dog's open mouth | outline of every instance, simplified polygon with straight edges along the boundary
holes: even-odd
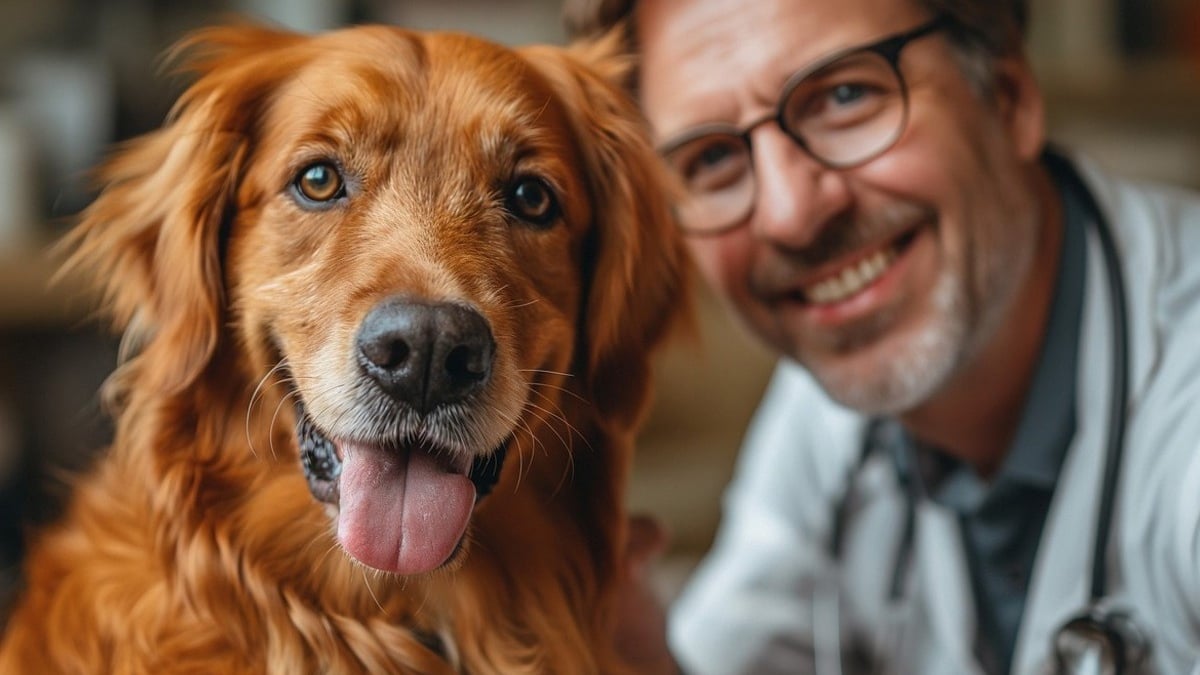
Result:
[[[302,404],[297,404],[297,433],[302,463],[312,494],[320,500],[337,506],[337,538],[345,551],[360,562],[376,569],[405,575],[420,574],[437,569],[453,557],[465,533],[477,498],[488,492],[498,476],[503,456],[503,446],[486,458],[473,458],[462,453],[450,453],[418,439],[383,443],[331,439],[318,429]]]

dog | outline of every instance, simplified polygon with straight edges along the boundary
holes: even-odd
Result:
[[[100,168],[98,194],[68,238],[68,268],[95,280],[122,341],[122,360],[103,390],[115,419],[114,442],[95,467],[81,477],[60,521],[32,537],[23,587],[0,646],[0,673],[628,673],[612,643],[627,524],[622,501],[635,435],[650,400],[651,355],[687,313],[687,257],[673,220],[667,184],[636,108],[619,86],[625,69],[616,40],[572,47],[505,48],[470,36],[367,25],[308,37],[263,27],[227,26],[200,31],[179,48],[194,79],[160,129],[127,143]]]

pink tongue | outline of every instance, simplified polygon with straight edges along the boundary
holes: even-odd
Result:
[[[347,552],[361,563],[377,569],[407,575],[425,573],[438,568],[450,557],[464,534],[475,501],[475,487],[467,477],[446,471],[424,449],[413,449],[406,452],[389,452],[373,447],[345,443],[342,448],[344,460],[339,485],[340,497],[338,527],[338,539]]]

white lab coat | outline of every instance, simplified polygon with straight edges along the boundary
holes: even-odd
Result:
[[[830,635],[832,613],[814,608],[813,592],[840,586],[840,640],[892,654],[883,671],[919,675],[967,675],[980,672],[972,652],[976,617],[956,516],[927,500],[917,506],[914,545],[902,603],[887,602],[906,509],[888,457],[874,456],[855,472],[865,427],[862,417],[831,402],[800,367],[780,364],[748,434],[734,481],[726,493],[722,526],[714,548],[670,613],[669,641],[689,675],[813,673],[813,634]],[[1155,668],[1159,675],[1200,674],[1200,194],[1129,184],[1076,162],[1107,216],[1123,262],[1129,316],[1129,411],[1125,451],[1109,549],[1109,590],[1152,636]],[[1087,277],[1077,372],[1077,433],[1066,457],[1042,535],[1013,661],[1013,675],[1039,675],[1045,671],[1054,629],[1086,605],[1106,437],[1112,361],[1109,294],[1104,260],[1094,228],[1088,227]],[[833,506],[842,498],[851,472],[855,475],[839,586],[828,548]],[[843,672],[858,672],[848,658]]]

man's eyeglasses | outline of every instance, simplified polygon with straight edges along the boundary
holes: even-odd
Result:
[[[702,125],[661,146],[660,153],[682,181],[684,195],[677,207],[682,229],[695,234],[716,234],[732,228],[745,220],[753,208],[757,190],[752,161],[750,133],[764,123],[773,121],[814,159],[828,167],[840,170],[862,164],[888,150],[900,137],[908,118],[908,92],[898,64],[902,50],[911,42],[947,26],[947,21],[940,17],[908,31],[868,44],[840,50],[792,76],[785,84],[776,111],[741,128],[725,124]]]

